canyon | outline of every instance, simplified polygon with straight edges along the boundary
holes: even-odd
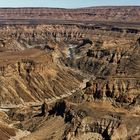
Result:
[[[94,7],[75,9],[43,8],[0,8],[0,99],[0,134],[1,140],[92,140],[140,140],[140,47],[140,7],[130,6],[126,7]]]

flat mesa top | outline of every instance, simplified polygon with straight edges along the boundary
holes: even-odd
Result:
[[[0,8],[0,25],[7,24],[37,24],[56,23],[83,23],[88,22],[86,23],[101,22],[113,22],[128,23],[132,23],[140,25],[140,6],[123,6],[121,7],[117,6],[115,7],[94,7],[84,8],[72,9],[52,8]]]

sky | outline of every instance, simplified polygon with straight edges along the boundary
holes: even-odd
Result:
[[[100,6],[118,6],[122,5],[120,6],[127,5],[135,5],[140,6],[140,0],[0,0],[0,7],[50,7],[67,8],[76,8],[83,7]]]

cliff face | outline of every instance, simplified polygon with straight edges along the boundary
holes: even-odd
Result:
[[[8,136],[0,132],[6,139],[13,137],[16,139],[26,136],[24,139],[69,139],[67,140],[84,139],[114,140],[121,139],[139,139],[140,133],[139,115],[140,95],[140,39],[139,12],[139,7],[101,7],[99,8],[73,9],[74,10],[56,9],[5,9],[0,9],[1,20],[3,24],[7,16],[7,24],[12,23],[11,17],[15,19],[16,23],[21,22],[21,18],[29,25],[1,25],[0,30],[0,116],[0,120],[4,122],[0,128],[7,130]],[[40,19],[49,19],[53,21],[53,24],[37,25],[29,24],[29,21],[35,19],[44,24]],[[87,24],[78,20],[86,17],[85,21],[92,20],[97,21],[101,19],[102,23],[95,24],[94,22]],[[119,20],[127,24],[115,23]],[[61,20],[61,24],[58,24],[58,18]],[[70,24],[65,23],[71,20]],[[28,137],[29,132],[32,132]]]
[[[3,62],[1,62],[5,64],[4,65],[0,67],[0,77],[1,83],[0,87],[1,91],[0,90],[1,95],[0,99],[1,105],[15,104],[19,104],[27,102],[34,102],[46,100],[54,100],[58,97],[60,98],[61,96],[69,94],[72,90],[76,89],[80,81],[76,75],[71,70],[67,70],[54,64],[52,58],[44,52],[39,50],[33,50],[31,51],[30,52],[30,56],[28,55],[28,51],[26,51],[22,53],[19,52],[14,54],[8,53],[9,57],[6,57],[7,61],[7,64]],[[67,83],[71,83],[71,87],[68,87]],[[12,60],[10,59],[16,59],[14,60],[10,61]]]

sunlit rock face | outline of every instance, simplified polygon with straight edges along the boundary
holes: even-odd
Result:
[[[38,140],[49,139],[86,140],[90,139],[97,140],[128,140],[130,139],[139,140],[140,136],[140,75],[140,42],[139,7],[107,7],[105,8],[93,8],[69,10],[59,9],[0,9],[0,19],[3,25],[0,28],[0,117],[1,123],[0,128],[6,131],[6,134],[0,131],[0,135],[5,139],[22,139],[29,140],[34,139]],[[84,21],[80,21],[86,16],[87,17]],[[14,16],[14,21],[9,19]],[[23,20],[21,24],[21,16]],[[103,22],[96,22],[99,20]]]

